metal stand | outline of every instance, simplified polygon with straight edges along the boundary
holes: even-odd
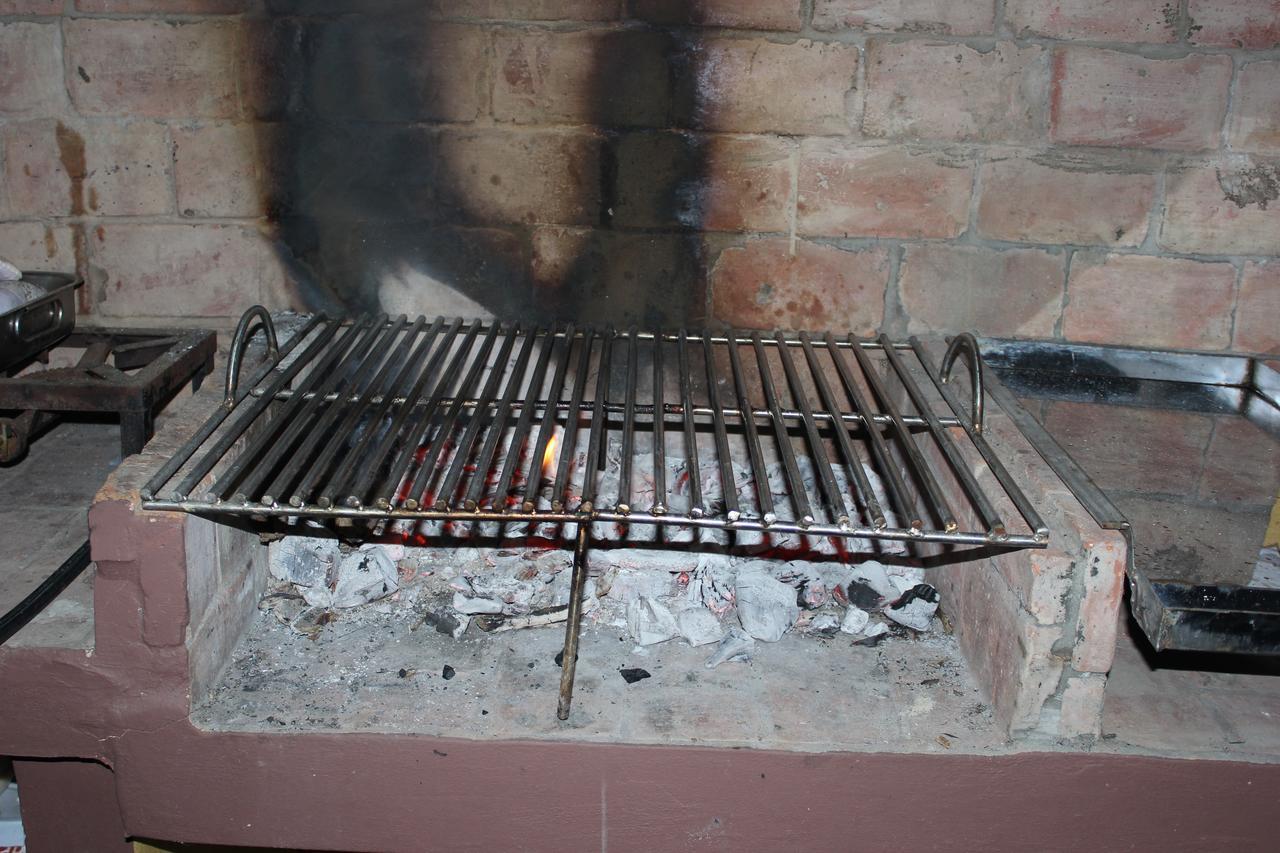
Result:
[[[573,570],[565,640],[562,658],[562,672],[557,712],[558,720],[568,720],[572,699],[583,608],[583,598],[588,571],[587,556],[591,519],[578,522],[573,559]]]

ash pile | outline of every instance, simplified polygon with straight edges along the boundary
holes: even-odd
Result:
[[[623,631],[641,648],[671,641],[708,647],[707,667],[750,659],[756,642],[776,642],[789,632],[815,638],[847,637],[856,644],[874,645],[890,636],[908,636],[940,629],[938,591],[924,581],[922,569],[909,565],[845,558],[784,559],[634,546],[596,548],[590,555],[592,573],[585,590],[584,625]],[[330,623],[359,620],[365,612],[407,619],[413,629],[427,629],[458,638],[563,624],[567,616],[571,577],[569,552],[545,540],[520,547],[410,547],[400,544],[344,545],[333,539],[292,536],[271,543],[270,571],[276,582],[260,606],[300,633],[316,636]]]

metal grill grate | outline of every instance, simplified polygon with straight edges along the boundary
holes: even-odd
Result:
[[[1049,531],[983,435],[982,362],[972,336],[958,336],[937,367],[920,342],[775,332],[652,332],[568,325],[549,328],[491,322],[379,316],[346,321],[313,316],[280,347],[267,312],[257,307],[244,315],[233,342],[223,405],[143,488],[144,508],[242,516],[360,521],[429,520],[512,523],[576,523],[574,573],[560,711],[568,715],[588,540],[596,522],[716,530],[735,536],[835,537],[1030,548],[1046,547]],[[246,341],[260,325],[269,337],[266,358],[247,383],[238,382]],[[947,378],[960,355],[969,361],[970,406],[963,406]],[[983,459],[1001,490],[989,495],[965,457]],[[947,470],[931,467],[924,451],[930,443]]]
[[[1042,547],[1048,530],[981,434],[981,410],[965,410],[919,341],[837,339],[831,334],[651,332],[529,327],[402,317],[338,321],[315,316],[261,366],[248,384],[238,385],[240,346],[229,369],[226,402],[148,483],[142,494],[147,508],[262,516],[562,521],[593,520],[831,536]],[[955,509],[921,450],[920,442],[936,442],[983,526],[961,530]],[[1021,519],[1006,520],[964,461],[959,446],[968,441],[986,461]],[[616,477],[602,474],[609,445],[618,459]]]

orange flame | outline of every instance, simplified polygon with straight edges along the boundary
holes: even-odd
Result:
[[[542,462],[542,468],[543,476],[548,476],[553,463],[556,458],[556,453],[560,437],[553,435],[548,442],[544,454]]]

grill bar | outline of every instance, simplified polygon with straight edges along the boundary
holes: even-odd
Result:
[[[380,459],[385,453],[385,447],[380,446],[373,454],[368,454],[368,448],[378,437],[377,429],[364,429],[361,434],[359,441],[349,449],[338,469],[329,481],[329,486],[316,502],[323,507],[333,506],[336,495],[347,493],[354,470],[360,460],[369,456]],[[381,423],[392,405],[392,389],[401,387],[408,382],[410,377],[421,373],[422,365],[443,324],[443,318],[437,318],[393,379],[389,388],[383,388],[381,400],[368,416],[372,423]],[[291,498],[290,505],[296,507],[304,505],[315,486],[319,471],[313,470]],[[420,379],[414,385],[413,394],[420,392]],[[413,328],[419,329],[424,318],[420,317]],[[334,439],[340,442],[344,436],[338,433]]]

